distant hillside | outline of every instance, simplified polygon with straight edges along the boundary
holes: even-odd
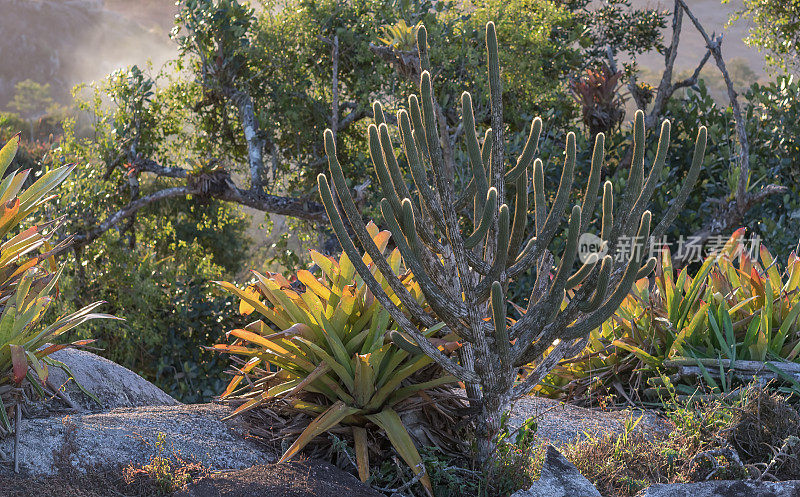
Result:
[[[76,83],[99,78],[116,69],[134,63],[142,64],[149,58],[159,65],[172,56],[175,49],[168,35],[176,9],[172,0],[111,0],[104,2],[97,0],[0,0],[0,32],[3,36],[0,40],[0,109],[4,108],[13,94],[15,83],[28,79],[41,83],[51,83],[55,99],[63,101],[68,97],[70,88]]]

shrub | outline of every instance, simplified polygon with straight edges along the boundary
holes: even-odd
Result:
[[[242,401],[231,416],[241,414],[274,399],[280,399],[290,410],[315,416],[283,455],[281,461],[289,460],[317,436],[340,425],[346,426],[353,436],[359,476],[365,482],[369,476],[369,452],[367,427],[374,425],[382,429],[396,451],[416,475],[426,472],[422,460],[398,413],[419,408],[425,402],[420,392],[455,381],[454,377],[433,375],[429,368],[423,382],[418,378],[433,361],[426,355],[398,347],[388,337],[411,344],[360,278],[347,255],[342,255],[338,261],[313,251],[310,256],[322,270],[322,278],[303,269],[290,279],[269,272],[266,277],[254,271],[256,282],[244,291],[229,283],[221,282],[222,287],[241,299],[240,311],[247,315],[256,311],[263,317],[243,328],[228,331],[233,343],[214,345],[215,350],[244,358],[235,376],[221,396]],[[395,249],[385,259],[419,305],[425,304],[422,292],[413,275],[403,267],[399,250]],[[371,224],[368,229],[382,256],[391,235]],[[458,344],[438,339],[439,349],[450,351]],[[430,494],[431,483],[428,475],[423,474],[418,480]],[[431,337],[442,328],[439,324],[421,332]],[[372,259],[366,254],[362,261],[372,267]],[[383,281],[383,289],[391,293],[388,283]]]
[[[663,383],[659,371],[669,371],[670,361],[688,357],[688,363],[698,365],[707,386],[719,393],[730,392],[734,378],[740,384],[750,379],[741,374],[737,377],[733,369],[737,361],[799,361],[800,354],[800,260],[793,252],[782,272],[779,263],[763,245],[758,249],[758,260],[753,260],[744,241],[744,228],[735,232],[720,251],[707,257],[702,266],[692,276],[685,266],[676,277],[668,247],[662,251],[654,286],[646,279],[639,280],[614,315],[593,331],[586,349],[577,359],[560,364],[541,391],[549,395],[565,395],[575,398],[596,398],[596,394],[604,395],[621,387],[629,399],[655,399],[656,391],[649,387]],[[726,373],[720,374],[700,359],[727,359]],[[685,382],[676,386],[682,394],[694,394],[697,384]]]
[[[81,336],[95,338],[103,356],[136,372],[183,403],[209,402],[225,385],[225,361],[205,348],[219,342],[226,328],[244,325],[242,319],[233,312],[235,300],[207,282],[225,273],[199,243],[175,242],[160,250],[158,244],[174,234],[167,223],[162,223],[162,231],[157,239],[141,242],[133,249],[118,242],[115,234],[109,233],[90,246],[85,247],[77,260],[82,265],[65,275],[63,308],[79,306],[86,300],[104,294],[109,311],[126,319],[121,325],[111,326],[102,322],[94,323],[81,332]]]

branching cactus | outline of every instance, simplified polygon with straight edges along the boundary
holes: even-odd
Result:
[[[580,204],[569,208],[576,158],[575,134],[567,134],[564,164],[555,197],[548,204],[542,160],[535,158],[542,122],[534,118],[524,150],[514,163],[507,162],[504,149],[500,70],[495,26],[489,22],[486,31],[491,120],[482,145],[476,131],[471,95],[465,92],[461,97],[463,130],[472,179],[462,193],[455,194],[454,155],[443,151],[424,28],[418,29],[417,38],[421,67],[420,96],[410,95],[407,108],[397,114],[403,152],[412,180],[407,186],[379,103],[374,104],[375,123],[368,128],[369,149],[384,197],[380,204],[384,222],[394,236],[402,255],[419,282],[431,309],[422,309],[379,254],[352,199],[337,156],[332,132],[326,130],[325,141],[333,188],[324,174],[318,175],[319,191],[341,245],[374,295],[402,329],[391,337],[400,347],[424,351],[445,370],[464,381],[477,417],[478,460],[485,461],[491,457],[502,413],[516,399],[528,393],[561,360],[581,352],[589,334],[616,310],[636,280],[652,271],[656,259],[644,260],[651,240],[659,240],[682,207],[699,174],[706,142],[706,128],[699,128],[693,161],[681,191],[660,223],[651,231],[651,214],[646,208],[665,164],[670,132],[670,122],[662,123],[656,157],[646,177],[644,114],[636,112],[633,129],[634,152],[625,190],[617,207],[610,181],[599,187],[604,154],[604,134],[597,134],[589,176]],[[508,319],[506,294],[516,278],[529,271],[535,275],[534,287],[517,320]],[[463,339],[457,358],[445,355],[424,336],[424,330],[441,322]],[[597,210],[602,250],[578,259],[579,236],[588,230]],[[556,265],[548,247],[566,224],[565,245]],[[360,243],[375,263],[375,268],[365,265],[354,242]],[[391,285],[388,294],[372,274],[376,269]],[[349,223],[349,232],[337,207],[332,188]],[[529,375],[520,378],[520,367],[532,364]],[[400,301],[411,315],[404,314],[395,302]],[[528,213],[533,217],[529,234]]]

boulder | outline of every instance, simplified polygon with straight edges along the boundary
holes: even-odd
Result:
[[[636,497],[795,497],[800,496],[800,480],[777,482],[761,482],[741,480],[731,481],[719,480],[685,484],[660,484],[654,485],[640,492]]]
[[[239,421],[221,421],[231,410],[224,406],[209,404],[155,406],[116,409],[105,413],[90,413],[72,416],[31,419],[22,418],[21,427],[20,455],[21,469],[30,475],[52,475],[64,469],[107,468],[130,464],[140,465],[149,461],[156,455],[167,457],[176,456],[189,462],[197,462],[212,469],[241,469],[274,461],[276,456],[244,438],[244,428]],[[0,440],[0,452],[12,454],[13,436]]]
[[[351,475],[327,463],[315,460],[293,461],[280,464],[262,465],[239,471],[212,474],[188,485],[180,491],[175,493],[174,497],[343,497],[381,497],[382,495]]]
[[[584,477],[580,473],[576,467],[571,463],[556,449],[552,445],[548,445],[546,455],[542,466],[540,479],[535,482],[528,490],[521,490],[515,493],[510,497],[601,497],[599,491]]]
[[[154,385],[130,370],[98,355],[82,350],[68,348],[56,352],[49,357],[65,364],[74,376],[74,382],[63,370],[51,367],[49,380],[56,388],[61,388],[77,407],[91,411],[96,411],[127,407],[166,405],[178,405],[179,402]],[[99,404],[81,391],[75,383],[76,381],[100,400]]]

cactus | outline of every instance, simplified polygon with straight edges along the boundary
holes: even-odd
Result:
[[[481,414],[477,424],[480,461],[490,458],[502,413],[514,399],[526,394],[561,360],[581,352],[589,334],[617,309],[636,279],[652,271],[655,260],[643,261],[651,239],[659,239],[677,214],[699,175],[706,142],[706,128],[699,128],[694,159],[682,190],[666,215],[651,233],[651,214],[646,209],[665,163],[671,124],[663,121],[655,161],[645,177],[644,113],[637,111],[633,124],[634,154],[625,190],[615,214],[612,184],[604,183],[600,206],[601,235],[610,255],[618,252],[626,240],[632,242],[629,259],[592,255],[581,265],[576,262],[579,238],[594,217],[600,186],[600,173],[604,158],[604,134],[596,135],[590,173],[581,203],[572,207],[567,225],[565,248],[555,269],[548,247],[561,229],[570,200],[576,157],[575,134],[567,134],[564,166],[553,203],[547,206],[542,161],[534,158],[543,122],[536,117],[522,152],[512,167],[505,167],[500,73],[495,25],[489,22],[486,29],[491,127],[481,147],[476,129],[471,95],[465,92],[461,97],[463,126],[472,180],[458,197],[454,190],[456,165],[442,152],[424,27],[418,28],[417,39],[421,65],[420,96],[409,96],[409,108],[397,114],[403,150],[414,185],[405,185],[380,104],[373,105],[377,122],[368,128],[369,151],[384,197],[380,205],[384,220],[395,237],[404,259],[419,282],[431,309],[422,309],[383,260],[364,227],[364,222],[352,199],[338,161],[332,131],[325,131],[325,144],[335,193],[352,229],[348,233],[325,174],[317,177],[322,199],[343,249],[375,296],[391,314],[398,326],[415,344],[398,334],[394,339],[410,349],[423,351],[450,373],[464,381],[471,401]],[[520,318],[509,324],[506,317],[508,287],[527,270],[536,273],[535,287]],[[444,354],[419,332],[413,321],[428,326],[441,322],[464,340],[457,359]],[[354,241],[363,246],[395,293],[390,298],[363,261]],[[529,186],[533,196],[533,232],[528,234]],[[524,378],[517,378],[520,367],[533,363],[532,371]],[[397,299],[412,316],[405,315],[392,299]]]

